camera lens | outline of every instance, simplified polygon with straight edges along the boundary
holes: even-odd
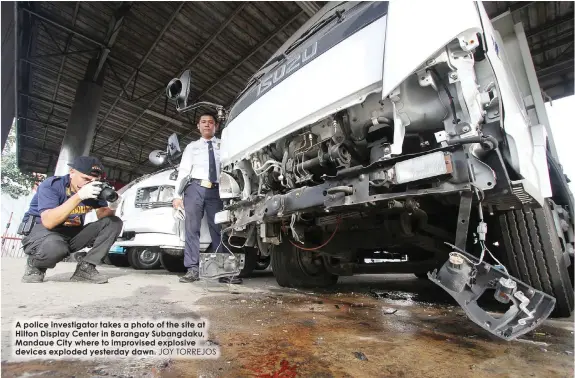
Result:
[[[103,188],[99,196],[100,199],[110,202],[114,202],[118,199],[118,195],[114,189],[114,188],[108,185],[104,184],[102,186]]]

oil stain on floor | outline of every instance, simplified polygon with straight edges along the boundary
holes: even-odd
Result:
[[[219,345],[221,357],[216,360],[173,359],[169,360],[145,360],[102,363],[55,361],[2,364],[2,377],[174,377],[248,377],[271,378],[314,377],[556,377],[573,377],[573,333],[571,329],[545,325],[515,341],[507,342],[496,338],[472,323],[445,293],[431,285],[422,290],[409,287],[410,283],[387,283],[379,287],[368,287],[362,284],[348,286],[344,283],[331,292],[309,292],[274,288],[258,293],[229,293],[201,297],[194,305],[200,310],[197,315],[210,320],[210,340]]]
[[[573,377],[573,332],[543,326],[525,337],[526,341],[506,342],[493,337],[471,323],[459,308],[451,305],[428,303],[414,303],[409,293],[391,292],[388,298],[381,299],[365,294],[288,294],[237,296],[222,298],[207,298],[199,303],[212,309],[206,315],[212,323],[211,337],[221,347],[222,357],[219,361],[200,361],[188,360],[173,362],[162,376],[173,377],[194,375],[209,377],[234,377],[251,376],[263,378],[282,377],[518,377]]]

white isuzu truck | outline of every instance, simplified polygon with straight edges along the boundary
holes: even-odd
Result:
[[[450,2],[448,9],[433,2],[329,2],[299,29],[258,71],[228,109],[213,103],[224,123],[221,148],[222,173],[220,192],[226,206],[215,218],[227,234],[244,239],[244,245],[271,252],[273,272],[279,285],[287,287],[323,287],[335,284],[339,277],[365,273],[413,273],[436,283],[449,292],[477,324],[500,337],[510,339],[531,330],[550,314],[569,316],[573,309],[573,197],[559,165],[544,105],[522,27],[506,20],[497,31],[479,2]],[[187,104],[191,73],[187,70],[182,77],[171,81],[166,92],[181,113],[205,103]],[[479,306],[477,300],[486,293],[510,307],[502,317],[494,317]]]

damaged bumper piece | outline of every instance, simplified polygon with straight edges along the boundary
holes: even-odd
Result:
[[[200,258],[199,271],[200,279],[218,279],[224,277],[231,277],[239,275],[245,264],[245,254],[234,254],[234,255],[226,253],[211,253],[207,254],[202,254]]]
[[[440,269],[428,273],[429,279],[448,292],[460,305],[471,320],[486,330],[499,337],[506,340],[512,340],[538,327],[550,315],[554,308],[556,299],[549,295],[533,288],[491,265],[469,254],[462,252],[451,252],[449,259]],[[510,308],[500,316],[493,316],[478,305],[477,300],[483,295],[485,291],[490,289],[494,290],[494,298],[503,304],[511,304]]]

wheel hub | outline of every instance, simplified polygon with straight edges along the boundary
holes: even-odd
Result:
[[[153,261],[157,259],[157,252],[147,249],[145,249],[139,253],[139,259],[144,263],[149,264],[155,262]]]
[[[296,250],[296,258],[302,270],[306,275],[311,276],[316,276],[321,273],[322,262],[319,257],[315,256],[309,252],[303,252],[299,250]]]

